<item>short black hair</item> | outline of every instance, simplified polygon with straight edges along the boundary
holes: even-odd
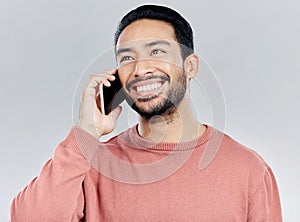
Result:
[[[192,29],[190,25],[185,18],[182,17],[179,13],[172,9],[164,6],[156,5],[142,5],[131,11],[126,14],[121,20],[115,33],[114,42],[115,48],[120,35],[125,28],[133,22],[142,19],[147,19],[158,20],[166,22],[170,24],[174,28],[175,36],[177,41],[180,45],[183,59],[184,59],[189,55],[194,52],[193,33]]]

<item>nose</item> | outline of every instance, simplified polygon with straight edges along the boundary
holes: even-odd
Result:
[[[136,77],[145,75],[150,74],[152,74],[154,72],[155,68],[152,63],[150,59],[138,59],[140,60],[136,60],[134,65],[134,69],[132,74]]]

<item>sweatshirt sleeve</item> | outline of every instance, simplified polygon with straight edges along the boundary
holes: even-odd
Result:
[[[29,221],[32,222],[44,222],[49,221],[53,222],[58,221],[80,221],[84,216],[84,201],[83,182],[85,175],[90,169],[91,167],[89,163],[86,159],[81,145],[83,145],[84,150],[87,150],[88,145],[97,145],[99,141],[84,131],[75,126],[74,126],[64,141],[59,144],[55,150],[53,158],[46,162],[41,171],[39,176],[33,179],[13,200],[11,204],[11,222],[18,222],[20,221],[25,222]],[[79,137],[81,141],[77,141]]]
[[[275,177],[272,171],[269,166],[265,166],[265,169],[261,175],[255,179],[258,183],[257,187],[253,191],[249,198],[249,202],[248,221],[253,222],[261,222],[259,221],[268,222],[282,222],[282,215],[280,202],[279,193]]]

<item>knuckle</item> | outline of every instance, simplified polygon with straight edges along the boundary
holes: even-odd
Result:
[[[101,73],[99,74],[92,74],[90,77],[90,81],[96,81],[101,82],[106,80],[110,75],[111,74]]]

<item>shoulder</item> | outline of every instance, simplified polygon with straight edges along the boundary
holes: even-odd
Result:
[[[273,221],[280,221],[281,216],[279,194],[276,180],[272,170],[266,161],[255,150],[244,145],[236,141],[236,140],[225,134],[221,133],[223,137],[219,150],[213,162],[215,171],[224,178],[230,180],[230,185],[236,187],[242,187],[242,191],[247,195],[249,210],[249,218],[256,218],[253,220],[266,221],[269,217]],[[272,152],[271,148],[269,152]],[[236,189],[237,192],[240,189]]]
[[[216,166],[221,167],[230,171],[234,172],[238,172],[244,174],[263,174],[269,167],[268,165],[261,155],[258,154],[255,150],[244,145],[240,143],[228,135],[220,132],[218,132],[222,138],[219,146],[220,146],[218,151],[214,159]]]
[[[253,148],[248,147],[238,142],[234,139],[226,134],[224,134],[222,145],[222,149],[221,152],[225,152],[224,153],[229,159],[234,161],[237,163],[242,164],[246,164],[250,167],[262,167],[262,168],[266,167],[266,163],[262,156],[256,152]]]
[[[219,151],[215,157],[215,167],[222,170],[223,173],[229,175],[229,174],[234,175],[238,177],[243,177],[252,188],[262,186],[260,185],[269,181],[275,181],[275,179],[272,170],[268,164],[263,158],[262,156],[258,154],[255,150],[244,145],[238,142],[234,139],[226,134],[222,134],[223,136]]]

